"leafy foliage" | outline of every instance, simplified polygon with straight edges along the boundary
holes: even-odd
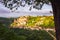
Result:
[[[9,25],[13,22],[14,18],[6,18],[0,17],[0,23],[2,23],[2,25],[6,27],[9,26],[11,26]]]
[[[0,40],[25,40],[25,37],[23,36],[19,36],[13,32],[13,31],[8,28],[4,27],[0,22]]]
[[[20,19],[19,18],[15,19],[17,20],[10,25],[13,27],[18,27],[18,24],[25,27],[37,27],[35,26],[46,28],[54,28],[55,27],[54,24],[54,20],[53,16],[39,16],[35,17],[31,16],[28,16],[27,19],[27,21],[21,21],[16,19]],[[25,25],[21,25],[21,23],[23,23],[26,22],[26,24]],[[26,19],[26,17],[23,18]],[[16,25],[16,23],[17,23],[17,24]],[[19,27],[20,27],[20,26],[19,25]]]
[[[53,39],[46,31],[42,30],[37,31],[37,30],[24,29],[14,28],[9,28],[3,25],[3,23],[0,23],[0,40],[53,40]]]
[[[56,33],[53,31],[51,31],[49,30],[50,33],[56,37]]]
[[[49,4],[50,3],[49,0],[4,0],[0,1],[0,2],[4,4],[5,6],[6,7],[12,10],[13,10],[15,7],[17,11],[18,7],[23,6],[21,7],[25,7],[27,5],[25,4],[31,5],[31,6],[29,10],[33,9],[32,8],[32,7],[38,9],[38,10],[41,9],[44,4]]]

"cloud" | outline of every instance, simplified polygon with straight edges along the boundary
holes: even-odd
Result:
[[[10,10],[7,8],[1,3],[0,4],[0,13],[9,13]]]
[[[16,17],[29,15],[31,16],[35,16],[48,15],[52,15],[52,14],[48,12],[52,9],[51,8],[50,6],[47,6],[47,10],[45,7],[44,9],[45,6],[42,7],[44,8],[42,10],[38,10],[33,8],[30,12],[29,9],[30,6],[27,5],[26,7],[19,7],[17,11],[13,12],[11,12],[11,10],[5,7],[4,6],[4,5],[0,3],[0,17]],[[50,9],[49,10],[49,8],[50,8]]]

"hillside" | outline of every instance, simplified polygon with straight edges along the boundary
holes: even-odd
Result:
[[[14,20],[14,21],[11,25],[11,27],[15,28],[16,26],[18,28],[23,27],[26,28],[24,27],[31,28],[35,27],[38,28],[36,27],[48,28],[54,28],[54,20],[53,16],[34,16],[36,17],[32,16],[23,16],[19,17],[15,19]]]
[[[42,17],[42,16],[37,16],[37,17],[34,17],[34,16],[22,16],[17,18],[2,18],[2,17],[0,17],[0,40],[52,40],[57,38],[55,38],[56,35],[55,35],[55,32],[47,29],[42,29],[42,30],[36,30],[37,29],[31,30],[30,28],[34,29],[33,28],[36,28],[36,27],[43,27],[43,28],[54,28],[53,26],[50,26],[50,27],[47,26],[44,26],[45,24],[41,26],[39,23],[40,23],[39,21],[43,21],[43,19],[46,19],[43,23],[47,20],[46,18],[51,19],[53,21],[54,18],[53,18],[53,16],[49,16],[47,17],[47,16],[44,16]],[[13,25],[12,25],[13,23],[18,23]],[[39,25],[37,25],[37,22]],[[48,24],[49,22],[47,22]],[[19,24],[19,26],[17,24]],[[28,29],[26,29],[27,27]],[[47,30],[49,31],[47,32]],[[14,25],[16,25],[14,26]],[[52,23],[52,22],[51,22]],[[27,24],[28,24],[28,25]],[[25,28],[25,29],[24,28]],[[38,28],[37,28],[38,29]],[[12,36],[13,35],[13,36]]]

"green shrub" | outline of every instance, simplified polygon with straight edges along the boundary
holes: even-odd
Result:
[[[8,28],[4,27],[0,22],[0,40],[26,40],[26,37],[24,36],[20,36],[18,35]]]

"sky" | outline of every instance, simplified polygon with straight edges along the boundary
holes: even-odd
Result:
[[[44,7],[43,5],[42,10],[38,10],[34,8],[32,8],[31,12],[29,9],[30,6],[26,5],[25,7],[19,7],[18,10],[14,11],[16,12],[11,12],[11,10],[5,7],[4,6],[4,5],[0,3],[0,17],[13,17],[26,16],[28,15],[33,16],[40,16],[45,15],[49,16],[50,15],[54,15],[49,12],[49,11],[53,10],[52,9],[51,5],[48,5],[44,4]]]

